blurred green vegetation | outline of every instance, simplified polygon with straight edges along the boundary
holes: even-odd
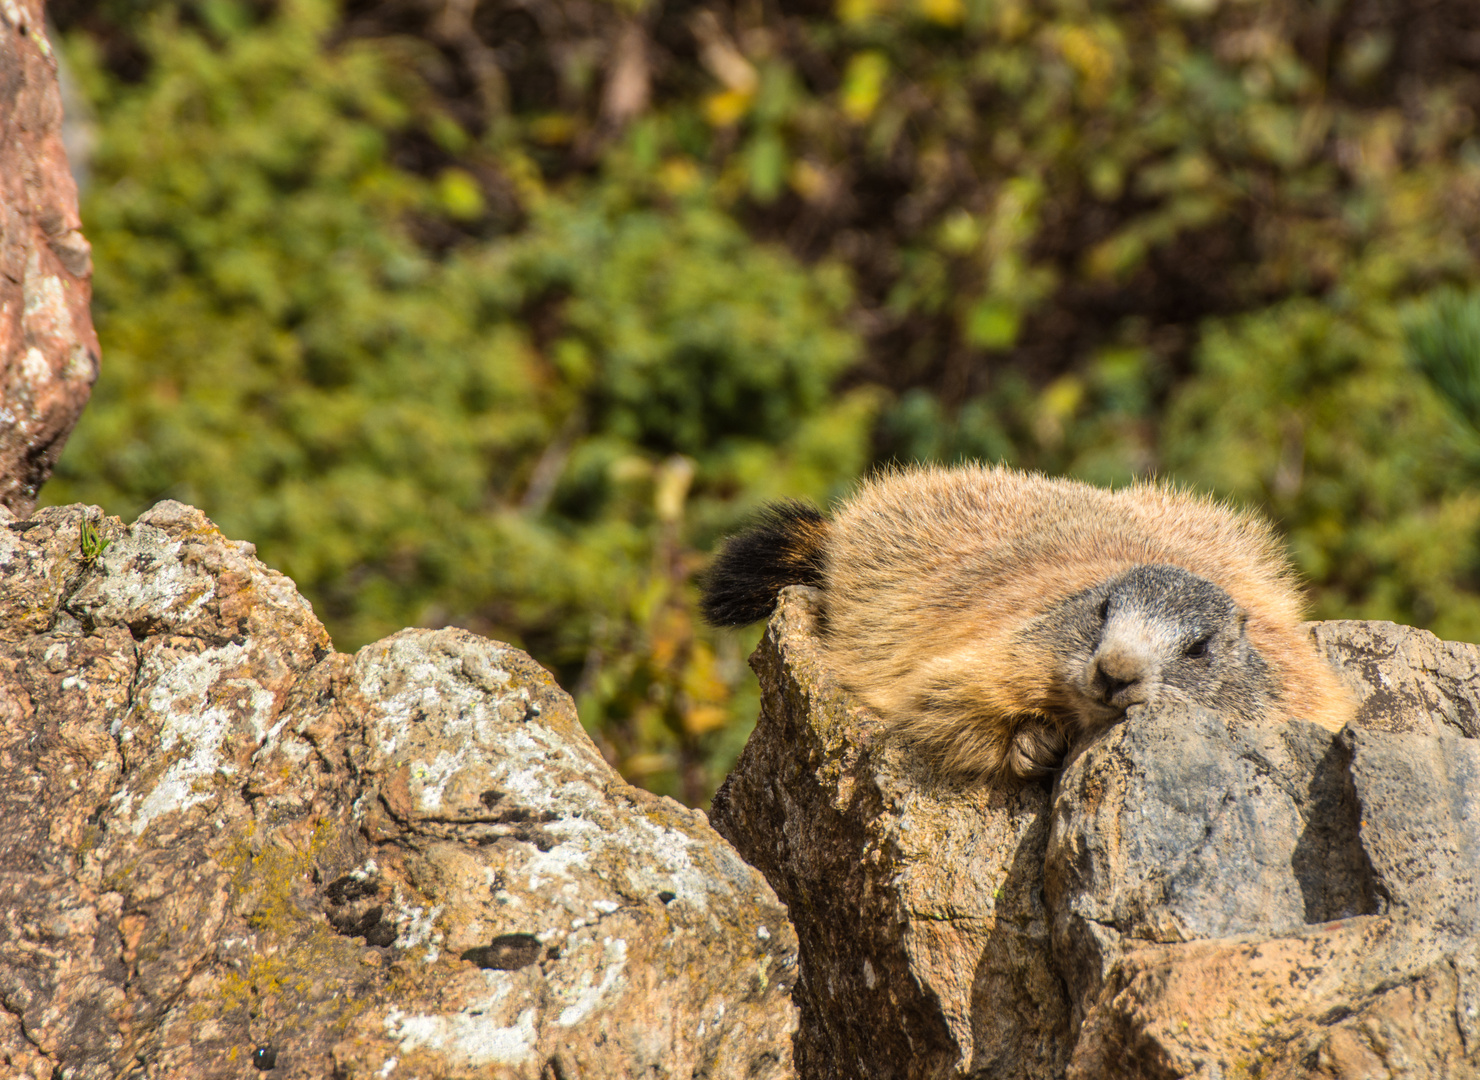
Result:
[[[462,625],[525,646],[570,688],[602,749],[636,782],[701,803],[743,740],[756,705],[743,656],[755,639],[697,625],[694,578],[716,540],[767,498],[834,499],[872,462],[985,458],[1112,483],[1157,472],[1266,510],[1285,529],[1320,616],[1389,618],[1480,641],[1480,72],[1463,49],[1480,31],[1480,10],[1456,0],[1400,12],[1367,0],[1028,4],[1010,0],[855,0],[787,5],[601,0],[350,0],[53,0],[50,8],[100,127],[82,216],[95,253],[95,318],[105,352],[102,378],[45,499],[93,501],[128,517],[162,496],[193,502],[295,579],[346,650],[405,625]]]

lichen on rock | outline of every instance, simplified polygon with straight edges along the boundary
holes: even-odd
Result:
[[[552,677],[518,650],[458,630],[406,631],[342,656],[292,585],[186,505],[161,503],[129,526],[87,507],[55,508],[0,526],[0,965],[0,1073],[38,1077],[241,1077],[254,1057],[276,1076],[623,1077],[635,1075],[790,1076],[796,941],[773,891],[710,830],[702,814],[627,786],[599,756]]]

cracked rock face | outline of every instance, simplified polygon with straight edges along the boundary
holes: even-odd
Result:
[[[42,0],[5,0],[0,5],[0,504],[17,513],[29,513],[89,395],[98,372],[99,350],[89,311],[92,272],[90,247],[80,231],[76,189],[62,143],[62,108],[55,57],[44,31]]]
[[[814,637],[814,596],[789,589],[755,658],[764,703],[756,732],[714,805],[714,824],[765,873],[792,912],[800,942],[798,1070],[805,1077],[1155,1078],[1480,1077],[1480,650],[1386,623],[1313,623],[1312,633],[1361,702],[1356,724],[1336,735],[1306,723],[1256,728],[1197,708],[1133,709],[1127,720],[1076,748],[1052,786],[953,788],[922,772],[830,678]]]
[[[460,631],[404,631],[349,656],[334,653],[322,627],[290,583],[188,506],[162,502],[129,527],[83,507],[55,508],[0,528],[0,1075],[35,1077],[242,1077],[260,1068],[282,1077],[789,1077],[796,942],[774,892],[693,811],[628,786],[605,764],[579,725],[569,698],[521,651]]]

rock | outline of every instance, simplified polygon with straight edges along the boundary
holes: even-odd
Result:
[[[1306,723],[1263,729],[1238,728],[1203,710],[1165,709],[1134,716],[1082,749],[1059,778],[1045,874],[1048,904],[1055,914],[1055,957],[1082,1025],[1068,1073],[1069,1077],[1214,1075],[1254,1062],[1273,1075],[1327,1076],[1317,1064],[1350,1036],[1369,1038],[1372,1012],[1393,1009],[1392,988],[1440,981],[1399,1012],[1402,1023],[1424,1035],[1403,1050],[1397,1033],[1378,1035],[1370,1061],[1396,1074],[1459,1076],[1480,1026],[1454,1011],[1455,1000],[1474,978],[1480,910],[1480,741],[1394,734],[1349,728],[1338,737]]]
[[[879,722],[842,692],[828,674],[812,633],[815,597],[809,589],[788,588],[752,662],[760,678],[763,704],[757,728],[710,810],[713,824],[774,886],[796,925],[803,961],[796,996],[801,1015],[796,1064],[804,1077],[981,1076],[1039,1078],[1061,1076],[1068,1058],[1070,1005],[1051,955],[1051,919],[1042,895],[1042,867],[1049,830],[1050,795],[1046,786],[952,788],[918,773],[906,749],[881,739]]]
[[[56,59],[44,32],[43,0],[6,0],[0,7],[0,504],[18,514],[29,514],[89,396],[98,373],[99,349],[90,314],[91,249],[80,231],[76,189],[62,142],[62,111]]]
[[[407,631],[341,656],[293,585],[189,507],[163,502],[128,526],[83,507],[52,508],[0,528],[0,1075],[40,1077],[240,1077],[264,1068],[281,1077],[790,1077],[796,940],[772,890],[692,811],[628,786],[605,764],[580,726],[568,696],[524,653],[459,630]]]
[[[1362,727],[1391,732],[1480,738],[1480,651],[1473,644],[1444,641],[1426,631],[1388,622],[1333,621],[1310,624],[1315,642],[1323,650],[1361,702],[1356,721]]]
[[[878,722],[832,683],[812,634],[815,596],[788,589],[753,661],[762,682],[762,710],[755,734],[713,805],[714,826],[766,874],[793,915],[801,947],[797,1065],[802,1077],[963,1076],[1045,1078],[1480,1076],[1480,741],[1474,740],[1480,650],[1390,623],[1313,624],[1312,632],[1359,698],[1358,722],[1337,735],[1303,722],[1265,728],[1189,707],[1143,710],[1074,750],[1055,784],[954,789],[917,770],[904,749],[883,738]]]

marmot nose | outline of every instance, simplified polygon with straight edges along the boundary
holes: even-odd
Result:
[[[1122,679],[1109,675],[1101,668],[1098,674],[1097,683],[1102,693],[1102,697],[1107,701],[1119,694],[1127,688],[1136,684],[1140,680],[1135,678],[1129,679]]]
[[[1125,707],[1145,700],[1145,679],[1147,672],[1146,665],[1134,658],[1115,653],[1097,657],[1094,668],[1093,685],[1101,701],[1120,707]]]

